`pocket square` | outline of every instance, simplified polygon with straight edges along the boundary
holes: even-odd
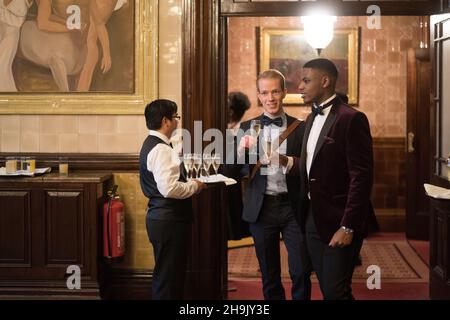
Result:
[[[335,140],[333,138],[326,136],[324,138],[324,143],[326,144],[330,144],[335,143]]]

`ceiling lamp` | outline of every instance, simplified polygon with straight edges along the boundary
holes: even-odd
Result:
[[[304,31],[306,40],[311,47],[317,50],[319,57],[322,50],[327,47],[333,38],[334,28],[334,24],[336,20],[336,16],[324,15],[314,15],[304,16],[300,18],[304,26]]]

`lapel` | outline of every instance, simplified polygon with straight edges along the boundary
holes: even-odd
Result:
[[[330,130],[336,119],[336,115],[337,109],[336,111],[337,106],[333,105],[323,126],[318,139],[314,153],[312,164],[316,158],[319,151],[322,147],[324,143],[325,139],[325,138]]]
[[[304,136],[303,137],[301,154],[300,159],[300,171],[301,177],[307,178],[306,177],[306,165],[307,143],[313,122],[313,116],[309,115],[306,120]]]
[[[258,158],[257,158],[259,161],[260,143],[260,138],[263,134],[264,126],[262,119],[265,113],[261,113],[259,117],[252,119],[255,120],[259,120],[260,122],[260,132],[257,138],[257,150]],[[261,170],[258,170],[256,174],[257,177],[259,175],[261,180],[258,184],[258,189],[265,191],[267,182],[267,175],[262,175],[260,174]],[[249,172],[252,172],[254,165],[249,165],[250,169]],[[250,121],[250,127],[249,127],[251,130],[251,123]],[[257,179],[252,179],[255,180],[259,180]]]

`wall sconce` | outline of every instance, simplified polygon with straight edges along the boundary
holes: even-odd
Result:
[[[321,51],[328,46],[328,44],[332,41],[334,32],[334,24],[336,20],[336,16],[322,15],[310,15],[308,16],[302,16],[301,20],[304,26],[304,29],[306,40],[311,47],[317,50],[318,55],[320,56]]]

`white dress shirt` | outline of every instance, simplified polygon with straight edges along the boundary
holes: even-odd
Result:
[[[288,192],[286,181],[286,172],[292,167],[292,163],[289,168],[289,162],[287,167],[281,167],[277,165],[268,165],[266,169],[267,179],[266,189],[265,194],[276,195],[274,194],[284,193]],[[264,127],[261,138],[263,138],[269,134],[270,134],[272,143],[274,143],[281,133],[287,129],[287,118],[285,112],[280,116],[284,122],[281,128],[273,124]],[[287,139],[279,146],[278,150],[273,150],[281,155],[286,155],[287,149]],[[275,118],[270,115],[265,113],[265,115],[271,118]],[[293,160],[290,156],[291,162],[293,162]]]
[[[307,143],[307,153],[306,162],[307,172],[308,178],[313,158],[317,143],[319,137],[324,124],[332,107],[331,106],[323,110],[323,115],[317,114],[313,122],[309,135]],[[335,94],[319,105],[321,106],[329,102],[335,98],[336,94]]]
[[[170,142],[167,136],[157,131],[150,130],[149,134],[157,137],[164,141],[166,144],[159,143],[151,150],[147,156],[147,170],[152,172],[159,192],[166,198],[181,199],[189,198],[197,191],[198,187],[195,181],[182,182],[178,181],[180,176],[180,166],[181,162],[178,155],[173,148],[169,146]]]

